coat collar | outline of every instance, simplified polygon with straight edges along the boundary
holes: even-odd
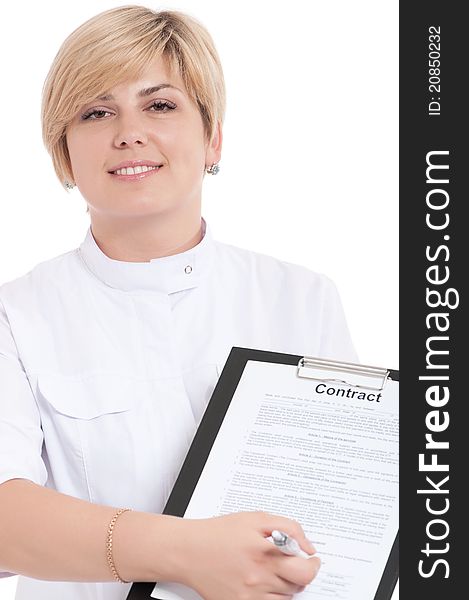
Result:
[[[79,248],[79,252],[87,268],[99,279],[108,286],[125,291],[151,291],[169,294],[193,288],[198,287],[203,278],[207,276],[213,261],[214,249],[214,240],[206,222],[202,217],[202,240],[193,248],[178,254],[153,259],[148,262],[128,262],[112,259],[102,252],[94,238],[90,226],[84,240]]]

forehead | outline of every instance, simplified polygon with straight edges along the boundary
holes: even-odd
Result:
[[[166,58],[158,57],[153,59],[137,73],[124,79],[120,82],[107,89],[103,94],[99,95],[97,99],[102,100],[110,100],[115,99],[115,95],[126,92],[142,97],[147,96],[162,89],[173,89],[180,93],[187,94],[183,81],[178,71],[177,67],[171,65]]]

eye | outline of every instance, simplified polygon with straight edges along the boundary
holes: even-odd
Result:
[[[96,115],[102,115],[107,113],[110,114],[109,111],[101,110],[90,110],[82,115],[81,118],[83,120],[102,120]]]
[[[167,112],[176,108],[176,106],[173,102],[165,101],[158,100],[154,102],[153,102],[149,108],[154,108],[156,113],[157,112]]]

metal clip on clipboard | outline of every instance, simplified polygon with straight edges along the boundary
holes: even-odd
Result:
[[[297,376],[312,379],[312,380],[337,384],[358,388],[378,391],[382,391],[390,374],[388,369],[322,359],[310,357],[304,357],[300,359],[297,368]],[[346,376],[346,379],[333,377],[334,374],[340,374]]]

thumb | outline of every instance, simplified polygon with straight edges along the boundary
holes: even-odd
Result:
[[[297,540],[302,550],[306,552],[311,555],[316,553],[316,549],[312,542],[308,539],[306,537],[302,537],[304,538]]]

